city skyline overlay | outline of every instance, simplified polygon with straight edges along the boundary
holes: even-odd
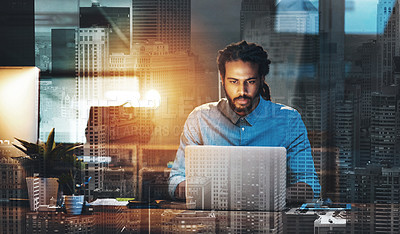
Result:
[[[31,211],[17,205],[15,219],[4,213],[1,219],[7,220],[0,230],[11,230],[10,233],[36,233],[42,218],[48,215],[53,220],[75,221],[88,233],[127,230],[131,231],[146,230],[154,222],[153,231],[168,233],[191,230],[214,232],[246,232],[296,233],[306,230],[327,233],[327,228],[342,233],[400,233],[400,196],[400,90],[400,0],[367,0],[362,5],[360,0],[224,0],[219,2],[182,0],[164,1],[160,0],[74,1],[57,5],[45,0],[23,0],[30,3],[7,5],[14,13],[18,11],[27,16],[4,28],[10,37],[27,37],[22,51],[11,47],[1,49],[9,60],[0,59],[0,65],[37,66],[40,70],[40,122],[39,139],[45,141],[51,129],[56,128],[56,141],[66,143],[82,143],[83,147],[75,152],[86,165],[79,176],[82,181],[92,180],[84,190],[86,202],[94,204],[93,213],[75,219],[38,206]],[[132,210],[125,207],[135,203],[120,203],[106,199],[132,198],[150,205],[159,200],[170,200],[168,193],[168,178],[179,144],[180,135],[187,116],[196,106],[219,99],[220,84],[216,63],[217,52],[228,44],[242,40],[257,43],[267,50],[272,62],[266,80],[271,89],[271,100],[292,107],[299,111],[307,129],[316,171],[321,185],[321,198],[328,200],[327,205],[313,201],[306,183],[287,186],[285,203],[288,209],[282,212],[222,211],[184,210],[174,203],[165,205],[165,209]],[[0,200],[5,201],[28,197],[25,179],[33,175],[23,169],[17,161],[1,154],[1,171],[4,184],[0,188]],[[225,188],[220,180],[195,181],[190,195],[200,197],[200,190],[214,191],[213,186]],[[244,191],[223,193],[221,202],[226,202],[225,196],[243,196],[243,201],[249,202]],[[121,220],[106,221],[106,212],[116,212]],[[299,206],[304,203],[312,204],[316,210]],[[109,208],[95,203],[112,203]],[[1,39],[0,43],[6,45],[10,39]],[[281,206],[282,200],[278,201],[270,205]],[[257,183],[253,183],[250,188],[259,189]],[[321,206],[329,212],[318,212]],[[205,166],[197,162],[196,169]],[[241,167],[233,163],[229,168]],[[308,167],[299,162],[298,167]],[[243,181],[238,187],[246,187]],[[121,217],[126,214],[131,220]]]

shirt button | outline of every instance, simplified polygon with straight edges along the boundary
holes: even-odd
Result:
[[[246,129],[243,127],[242,130],[243,131]]]

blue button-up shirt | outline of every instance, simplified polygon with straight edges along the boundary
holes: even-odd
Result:
[[[169,183],[169,192],[172,198],[176,189],[177,185],[185,180],[185,147],[188,145],[209,145],[232,146],[260,146],[283,147],[287,148],[288,182],[291,184],[303,182],[311,186],[314,193],[314,197],[319,197],[321,189],[318,177],[316,173],[312,156],[310,144],[307,135],[307,131],[299,113],[294,109],[284,105],[274,103],[260,98],[260,102],[254,110],[246,116],[242,117],[235,113],[230,107],[227,99],[224,98],[217,102],[205,104],[195,108],[188,118],[184,126],[180,139],[180,145],[170,174]]]

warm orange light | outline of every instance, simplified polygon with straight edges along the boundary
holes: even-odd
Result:
[[[38,116],[39,104],[38,106],[39,85],[39,81],[38,77],[39,73],[39,69],[35,67],[0,67],[0,129],[1,143],[6,142],[10,143],[17,137],[29,141],[34,142],[37,140]]]
[[[107,91],[105,94],[105,96],[108,101],[112,101],[112,105],[121,105],[127,102],[131,104],[131,106],[135,107],[139,107],[140,105],[140,101],[139,101],[141,96],[139,92],[133,91],[125,91],[117,90],[113,90],[111,91]]]
[[[145,99],[141,105],[143,107],[149,107],[156,108],[160,106],[161,101],[161,97],[158,91],[153,89],[147,92],[145,96]]]

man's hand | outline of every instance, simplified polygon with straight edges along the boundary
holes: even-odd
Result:
[[[184,200],[186,199],[185,195],[186,185],[186,181],[181,182],[176,188],[175,193],[175,195],[174,193],[176,199],[180,200]]]

